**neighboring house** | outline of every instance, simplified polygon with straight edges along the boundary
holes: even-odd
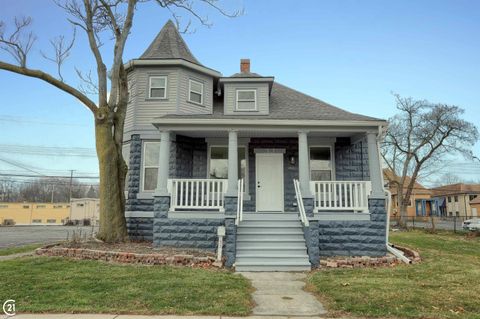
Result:
[[[479,217],[480,215],[480,196],[477,196],[476,198],[471,201],[470,202],[471,212],[472,216],[477,217]]]
[[[70,220],[75,221],[83,222],[85,220],[89,220],[92,225],[99,225],[99,199],[93,198],[79,198],[77,199],[71,199],[71,210],[69,218]]]
[[[381,256],[386,254],[386,211],[378,149],[382,129],[387,125],[384,120],[351,113],[278,83],[273,76],[262,76],[251,71],[250,60],[242,58],[239,72],[229,77],[201,64],[193,55],[170,20],[139,59],[130,60],[125,66],[129,78],[130,98],[125,123],[123,152],[129,164],[126,210],[128,229],[132,238],[152,240],[155,246],[192,247],[215,250],[217,245],[218,235],[225,231],[225,254],[227,266],[235,266],[237,270],[305,270],[318,265],[320,257],[336,255],[363,256]],[[221,54],[217,47],[211,54]]]
[[[475,211],[472,211],[470,203],[472,201],[480,194],[480,184],[472,184],[456,183],[458,184],[447,185],[431,189],[434,197],[444,201],[445,205],[445,210],[446,216],[457,216],[464,217],[477,216]]]
[[[0,225],[57,225],[61,225],[68,219],[70,211],[70,204],[66,203],[20,203],[2,202],[0,205]]]
[[[439,216],[440,214],[440,209],[437,201],[431,198],[432,192],[419,183],[415,181],[411,194],[408,207],[407,205],[407,217],[424,216],[432,216],[430,215]],[[385,181],[388,183],[388,187],[392,195],[392,199],[391,216],[396,217],[400,216],[400,209],[398,203],[399,198],[398,193],[398,183],[400,182],[401,178],[388,169],[384,169],[383,172]],[[411,181],[410,177],[406,175],[405,182],[405,188],[403,192],[405,195],[406,191],[406,187]]]

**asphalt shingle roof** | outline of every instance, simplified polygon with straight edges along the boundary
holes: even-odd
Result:
[[[179,33],[174,23],[170,19],[164,26],[150,45],[141,56],[140,59],[183,59],[190,62],[201,65],[197,59],[193,55]]]
[[[301,120],[329,120],[374,121],[382,121],[384,120],[349,112],[329,104],[325,102],[305,94],[278,83],[274,82],[272,88],[270,99],[270,109],[268,115],[224,115],[223,108],[223,97],[214,99],[213,114],[184,114],[186,115],[167,114],[161,118],[180,118],[211,119],[248,119],[257,118],[268,119]]]

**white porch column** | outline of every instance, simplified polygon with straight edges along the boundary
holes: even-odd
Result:
[[[169,175],[169,168],[170,146],[170,131],[162,131],[161,134],[160,146],[159,157],[159,165],[157,181],[157,187],[155,193],[156,196],[168,196],[168,191],[167,186]]]
[[[228,135],[228,189],[227,196],[238,196],[238,140],[237,131],[231,130]]]
[[[302,195],[304,197],[311,197],[310,184],[309,158],[309,150],[307,138],[307,131],[298,131],[298,157],[299,175],[299,179]]]
[[[367,134],[368,157],[369,166],[370,178],[372,185],[372,191],[371,198],[381,198],[385,197],[385,192],[382,183],[382,169],[380,163],[378,150],[377,137],[377,133],[373,132],[368,132]]]

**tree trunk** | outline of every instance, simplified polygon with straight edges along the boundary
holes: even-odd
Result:
[[[407,210],[407,206],[403,201],[400,201],[399,210],[400,208],[400,214],[399,225],[404,228],[407,228],[407,221],[408,215]]]
[[[104,118],[96,120],[95,126],[96,140],[96,148],[99,162],[100,182],[100,227],[97,238],[106,242],[120,242],[125,241],[128,237],[126,226],[125,211],[125,198],[124,194],[125,178],[127,171],[126,165],[118,148],[114,140],[112,125]]]

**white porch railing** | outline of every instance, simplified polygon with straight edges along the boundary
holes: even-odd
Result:
[[[311,181],[310,184],[311,190],[314,195],[314,205],[315,211],[332,211],[330,210],[344,211],[363,212],[368,211],[368,197],[371,192],[371,181]]]
[[[228,179],[168,179],[168,189],[171,196],[170,210],[198,210],[202,209],[209,210],[215,210],[224,211],[224,196],[227,190]]]
[[[309,226],[309,222],[307,218],[303,202],[303,198],[301,193],[300,184],[298,180],[294,178],[294,185],[297,202],[297,204],[299,211],[300,218],[304,226],[308,227]]]
[[[244,188],[244,180],[243,178],[238,180],[238,189],[237,208],[236,224],[238,227],[239,223],[243,220],[243,206]]]

